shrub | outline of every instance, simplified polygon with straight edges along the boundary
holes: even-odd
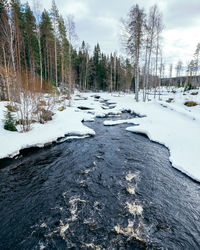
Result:
[[[39,106],[46,106],[46,101],[44,100],[40,100],[39,102]]]
[[[191,95],[198,95],[198,92],[192,92]]]
[[[184,91],[188,91],[193,89],[197,89],[197,87],[192,85],[190,82],[185,88]]]
[[[63,100],[59,99],[55,101],[55,103],[59,103],[59,104],[63,102],[61,101]]]
[[[52,120],[52,118],[54,114],[52,111],[44,109],[41,110],[40,119],[40,123],[44,124],[46,122]]]
[[[9,104],[5,106],[8,110],[8,111],[13,112],[17,112],[19,109],[18,110],[17,106],[13,106]]]
[[[9,110],[5,113],[4,128],[5,129],[11,131],[17,131],[15,124],[15,120],[13,116]]]
[[[66,109],[64,108],[66,107],[62,106],[57,109],[60,111],[62,111]]]
[[[195,102],[193,101],[187,101],[183,104],[186,106],[191,107],[199,105]]]
[[[166,100],[167,103],[171,103],[174,99],[175,98],[168,98],[170,99]]]

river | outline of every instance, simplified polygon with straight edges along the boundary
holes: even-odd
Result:
[[[24,151],[22,156],[17,159],[0,161],[0,249],[126,249],[200,249],[200,185],[172,167],[169,161],[169,151],[163,146],[152,142],[146,137],[126,131],[126,125],[106,127],[103,124],[104,119],[96,118],[94,122],[85,124],[96,131],[96,136],[84,139],[67,141],[40,149],[33,149]],[[128,117],[131,115],[123,114],[122,118]]]

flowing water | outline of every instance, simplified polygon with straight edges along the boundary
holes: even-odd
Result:
[[[85,123],[96,131],[96,136],[84,139],[68,141],[41,149],[26,150],[23,156],[13,160],[1,160],[0,167],[0,249],[127,249],[200,249],[200,185],[172,167],[169,161],[169,151],[163,146],[152,142],[144,136],[131,133],[125,130],[127,125],[121,125],[109,127],[102,126],[104,119],[97,118],[94,123]]]

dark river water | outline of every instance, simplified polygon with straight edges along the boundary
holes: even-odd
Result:
[[[84,139],[68,141],[41,149],[27,151],[24,157],[13,160],[5,160],[0,162],[0,249],[110,249],[200,249],[200,185],[172,167],[169,161],[169,152],[165,147],[153,142],[141,135],[134,134],[125,130],[127,125],[121,125],[109,127],[102,126],[104,119],[97,118],[94,123],[85,123],[96,131],[96,136]]]

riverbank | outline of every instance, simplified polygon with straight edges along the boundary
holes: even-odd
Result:
[[[162,91],[161,100],[154,100],[153,93],[149,95],[149,101],[145,103],[142,102],[136,103],[133,94],[90,93],[80,93],[76,92],[73,97],[71,103],[71,107],[68,107],[68,101],[65,101],[66,109],[62,111],[58,111],[58,106],[55,106],[53,120],[43,124],[33,124],[31,131],[26,133],[10,132],[3,129],[3,123],[1,119],[0,124],[0,158],[11,157],[19,153],[19,150],[30,147],[37,146],[41,147],[67,135],[95,135],[95,131],[83,125],[82,121],[93,121],[95,117],[102,117],[120,114],[122,111],[127,110],[134,112],[142,116],[131,120],[116,121],[118,123],[132,123],[138,126],[129,126],[127,130],[133,132],[146,134],[150,140],[161,143],[169,149],[170,153],[170,160],[173,166],[198,181],[200,181],[200,173],[198,152],[200,147],[200,142],[199,138],[200,130],[200,105],[199,91],[195,90],[184,93],[182,89],[171,90],[163,89]],[[199,104],[193,107],[188,107],[183,104],[187,101],[193,101]],[[3,117],[5,103],[0,102],[0,117]],[[107,125],[117,124],[111,120]]]

